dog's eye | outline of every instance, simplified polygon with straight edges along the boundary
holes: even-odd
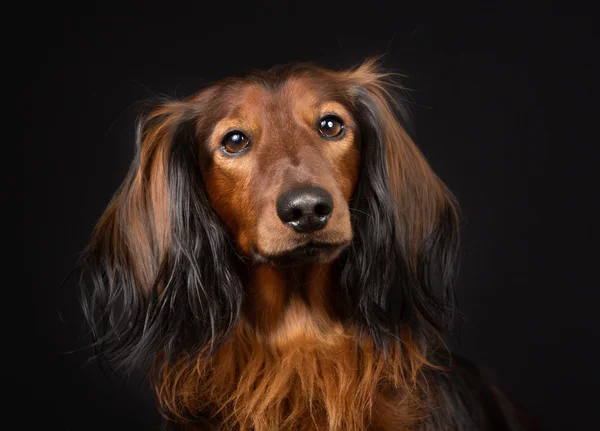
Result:
[[[249,144],[249,140],[247,136],[241,132],[237,131],[234,131],[227,134],[223,139],[221,144],[225,151],[232,154],[239,153],[246,149]]]
[[[319,120],[318,124],[318,128],[319,132],[323,137],[328,138],[333,138],[337,137],[341,135],[344,129],[344,125],[342,121],[339,117],[332,115],[328,115]]]

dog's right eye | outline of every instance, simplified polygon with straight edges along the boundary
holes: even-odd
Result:
[[[240,153],[247,149],[250,143],[249,139],[246,135],[239,131],[232,131],[226,135],[223,139],[221,144],[223,149],[226,153],[235,154]]]
[[[319,132],[323,138],[328,139],[336,138],[341,136],[344,131],[344,125],[342,120],[338,117],[334,115],[327,115],[319,120],[317,127]]]

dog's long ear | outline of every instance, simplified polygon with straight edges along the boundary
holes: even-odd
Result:
[[[234,253],[228,236],[209,204],[202,182],[199,166],[199,154],[203,113],[210,107],[199,97],[189,101],[167,101],[159,104],[137,121],[137,153],[126,178],[96,226],[91,242],[84,256],[84,263],[91,277],[92,285],[83,288],[83,306],[86,317],[103,351],[119,368],[137,365],[157,355],[167,360],[184,352],[193,353],[224,336],[237,319],[241,305],[242,289],[234,267]]]
[[[347,260],[342,272],[342,281],[350,293],[368,330],[381,343],[388,335],[397,336],[403,325],[412,329],[413,336],[423,334],[427,327],[439,331],[445,327],[453,302],[452,287],[458,244],[457,207],[454,197],[435,174],[400,122],[399,116],[400,110],[391,91],[394,86],[387,81],[388,75],[377,72],[374,61],[368,61],[356,69],[343,73],[342,77],[354,101],[361,134],[361,168],[360,179],[353,203],[353,226],[356,239],[348,254]]]

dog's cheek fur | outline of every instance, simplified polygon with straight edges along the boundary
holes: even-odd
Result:
[[[251,172],[243,171],[225,173],[219,166],[218,162],[215,162],[210,170],[204,173],[206,188],[210,203],[218,216],[226,226],[238,248],[244,253],[248,253],[252,245],[256,241],[255,237],[257,213],[257,207],[251,199],[252,179]]]

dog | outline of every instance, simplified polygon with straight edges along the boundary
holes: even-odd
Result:
[[[286,65],[220,81],[183,100],[159,99],[137,120],[136,155],[126,178],[98,222],[82,261],[92,281],[83,285],[83,309],[101,350],[116,368],[150,367],[158,407],[165,418],[165,429],[248,431],[299,430],[359,431],[442,430],[515,430],[523,427],[511,403],[464,359],[450,353],[444,341],[454,317],[453,283],[457,265],[459,209],[455,198],[434,172],[405,129],[404,106],[397,101],[399,88],[393,73],[383,71],[372,58],[349,70],[335,71],[309,64]]]

